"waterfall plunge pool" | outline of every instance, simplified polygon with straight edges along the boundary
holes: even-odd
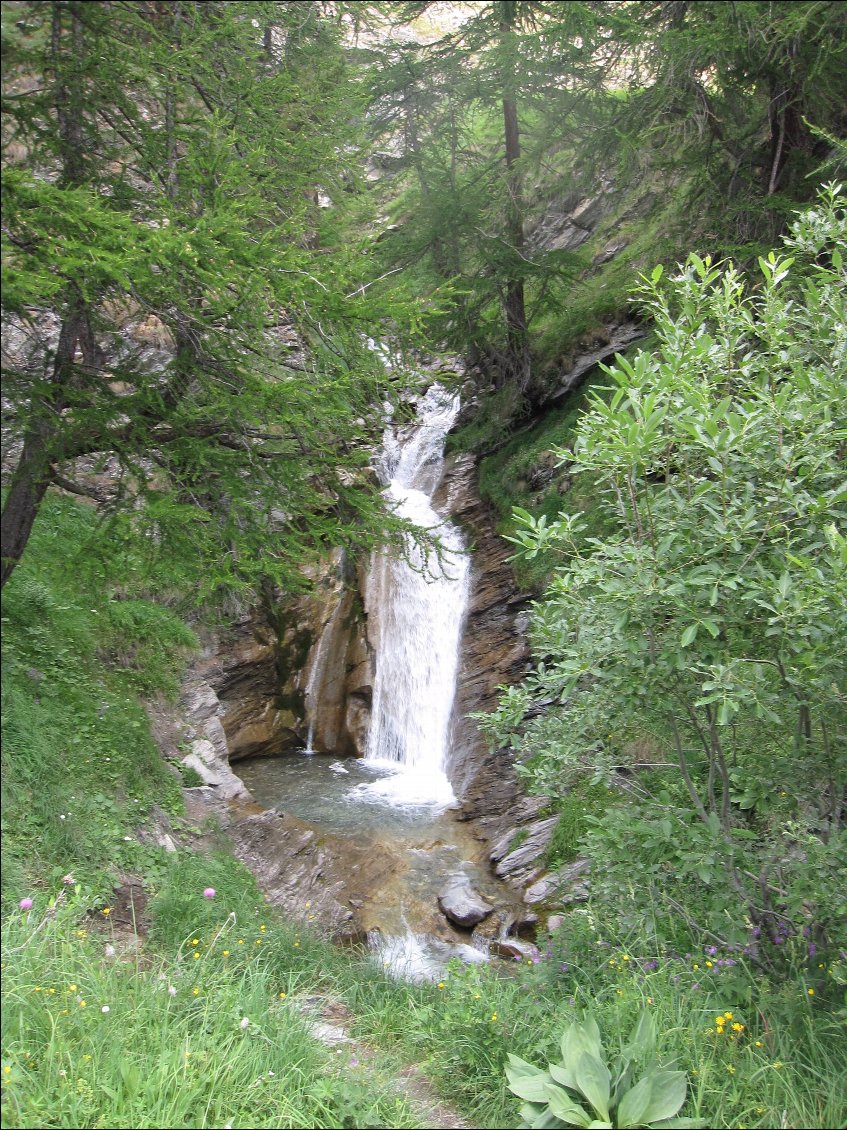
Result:
[[[441,913],[436,898],[448,880],[463,875],[485,899],[498,906],[515,898],[489,872],[485,854],[479,842],[451,810],[427,805],[401,804],[381,796],[373,787],[390,781],[397,769],[363,760],[302,752],[271,758],[256,758],[237,763],[237,772],[259,805],[295,816],[322,832],[349,839],[359,847],[371,845],[388,849],[396,863],[390,874],[380,873],[357,915],[368,936],[375,958],[394,974],[409,980],[440,979],[451,957],[470,963],[487,960],[487,953],[471,944],[469,935],[454,929]]]

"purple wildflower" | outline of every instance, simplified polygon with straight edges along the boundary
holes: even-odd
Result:
[[[203,891],[203,897],[208,899],[212,899],[216,897],[216,892],[214,888],[208,887]]]
[[[27,910],[33,907],[33,902],[32,898],[26,897],[20,900],[19,906],[21,910]]]

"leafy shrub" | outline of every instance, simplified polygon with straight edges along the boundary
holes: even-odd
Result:
[[[643,1011],[630,1038],[610,1067],[607,1064],[597,1023],[591,1016],[571,1022],[561,1038],[561,1061],[540,1069],[511,1054],[506,1072],[510,1089],[525,1101],[521,1111],[524,1126],[537,1130],[566,1126],[608,1128],[653,1127],[692,1127],[704,1125],[701,1121],[676,1117],[686,1099],[687,1085],[684,1072],[659,1068],[655,1057],[656,1035],[654,1022],[649,1013]],[[640,1067],[640,1078],[632,1083]]]

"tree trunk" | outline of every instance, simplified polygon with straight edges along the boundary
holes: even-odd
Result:
[[[28,541],[43,498],[51,479],[51,469],[47,455],[46,430],[40,426],[30,430],[25,437],[22,454],[14,475],[3,510],[0,526],[0,589],[4,586],[20,560]]]
[[[524,252],[523,208],[522,184],[519,163],[521,154],[519,125],[514,91],[516,84],[514,56],[507,51],[502,78],[503,97],[502,101],[508,198],[506,227],[507,239],[517,258],[522,260]],[[503,303],[507,337],[507,375],[523,391],[529,386],[531,371],[523,276],[512,274],[506,281],[506,289]],[[502,4],[500,28],[502,43],[506,49],[514,39],[516,16],[515,4]]]

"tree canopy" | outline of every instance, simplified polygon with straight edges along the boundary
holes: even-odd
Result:
[[[356,241],[325,243],[324,211],[336,226],[356,171],[356,90],[347,78],[337,27],[315,3],[25,3],[4,5],[3,311],[7,333],[3,372],[9,430],[18,452],[3,514],[3,580],[22,554],[41,499],[51,482],[74,489],[79,467],[112,469],[111,505],[131,506],[165,552],[180,550],[203,564],[204,588],[274,576],[295,584],[299,562],[315,544],[365,542],[383,523],[378,497],[363,472],[387,382],[383,364],[366,343],[385,315],[360,287]]]

